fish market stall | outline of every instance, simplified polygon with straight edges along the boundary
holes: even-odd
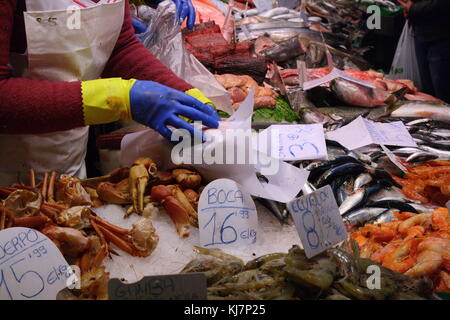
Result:
[[[227,131],[253,129],[247,147],[259,159],[257,163],[189,162],[175,163],[173,153],[177,146],[162,139],[155,131],[143,126],[133,126],[102,136],[97,140],[101,155],[103,176],[81,179],[58,172],[49,172],[39,181],[33,168],[14,184],[0,189],[0,237],[14,228],[27,228],[48,238],[70,266],[79,269],[79,286],[62,288],[57,299],[112,299],[110,288],[117,279],[123,284],[134,284],[153,276],[202,274],[205,283],[204,294],[211,300],[439,300],[450,288],[450,104],[423,92],[411,79],[391,79],[387,70],[368,61],[366,53],[373,49],[361,45],[367,34],[367,3],[377,5],[388,11],[397,12],[398,6],[387,0],[364,1],[304,0],[292,7],[272,7],[262,10],[259,1],[225,1],[218,6],[209,1],[199,1],[198,8],[215,6],[213,15],[200,14],[194,29],[189,31],[177,25],[167,44],[155,40],[155,34],[165,39],[167,29],[162,22],[169,11],[163,4],[156,9],[136,5],[134,15],[159,30],[150,30],[139,36],[144,45],[188,82],[192,81],[213,100],[221,120],[218,130],[204,128],[205,135],[223,139],[206,141],[203,145],[212,148],[229,141]],[[367,268],[376,268],[380,273],[382,287],[371,287]],[[261,158],[277,165],[276,173],[264,173]],[[264,148],[253,142],[271,135]],[[238,136],[231,146],[234,151],[238,150]],[[208,200],[214,195],[218,199],[214,206]],[[188,150],[195,154],[196,143]]]

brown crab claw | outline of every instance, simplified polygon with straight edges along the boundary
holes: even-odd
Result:
[[[184,238],[189,236],[190,215],[189,214],[177,198],[173,196],[173,192],[168,186],[161,185],[157,186],[154,186],[151,191],[151,198],[159,202],[164,208],[166,212],[174,223],[177,231],[180,237]]]
[[[130,169],[129,180],[130,178],[130,193],[132,198],[133,208],[136,213],[142,214],[144,207],[144,196],[147,185],[149,181],[150,177],[155,177],[157,170],[156,164],[149,158],[138,158]]]
[[[201,177],[199,173],[186,169],[173,169],[172,173],[176,180],[178,184],[180,184],[183,188],[187,188],[194,189],[200,186],[201,182]]]
[[[125,179],[120,182],[116,184],[112,184],[111,182],[103,182],[98,185],[96,190],[98,195],[99,199],[108,203],[117,204],[126,204],[130,203],[129,186],[129,179]]]

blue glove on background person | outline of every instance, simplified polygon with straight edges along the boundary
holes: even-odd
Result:
[[[203,103],[187,94],[165,86],[155,82],[137,80],[132,87],[130,91],[130,103],[132,118],[136,121],[148,126],[159,132],[163,136],[170,141],[172,133],[166,125],[170,125],[178,129],[186,129],[192,135],[204,136],[202,132],[178,116],[182,116],[194,121],[201,121],[203,125],[212,128],[218,128],[220,119],[213,106]]]
[[[135,33],[138,34],[145,32],[147,29],[147,25],[139,19],[134,17],[132,19],[132,24],[135,30]]]
[[[187,29],[192,30],[195,24],[196,16],[195,8],[194,7],[191,1],[192,0],[171,0],[176,4],[178,16],[181,24],[187,17]]]
[[[187,18],[187,29],[192,30],[195,24],[196,16],[195,9],[191,1],[192,0],[171,0],[175,3],[177,10],[177,14],[180,24]],[[136,18],[133,18],[133,25],[136,34],[142,33],[146,31],[147,27],[143,22]],[[150,6],[156,3],[160,3],[165,0],[144,0]]]

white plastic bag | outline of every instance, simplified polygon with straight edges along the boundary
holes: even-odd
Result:
[[[406,22],[399,40],[392,64],[390,72],[387,78],[394,79],[407,79],[412,80],[417,88],[421,89],[422,87],[415,49],[414,39],[413,34],[412,27]]]
[[[157,10],[149,11],[150,17],[147,31],[139,35],[140,40],[149,50],[154,55],[165,65],[173,71],[176,75],[201,91],[215,104],[217,108],[231,114],[233,113],[231,106],[231,99],[229,93],[201,63],[189,52],[185,49],[180,26],[176,18],[176,7],[172,1],[165,1],[159,4]]]

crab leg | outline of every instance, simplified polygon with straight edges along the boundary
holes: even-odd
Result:
[[[51,176],[48,188],[48,201],[53,202],[54,200],[55,183],[56,179],[56,173],[54,170],[51,174]]]
[[[35,172],[33,168],[31,168],[29,173],[30,177],[30,184],[33,189],[37,188],[36,187]]]
[[[107,229],[116,234],[124,235],[128,235],[129,234],[129,230],[116,226],[102,219],[97,216],[91,216],[91,223],[93,219],[96,223],[97,224]]]
[[[44,175],[44,180],[43,178],[41,193],[42,193],[43,201],[46,201],[47,199],[47,189],[48,179],[48,175],[47,171]]]
[[[14,221],[14,225],[18,227],[23,227],[37,229],[44,227],[47,223],[51,222],[51,219],[46,216],[30,216],[32,217],[27,217],[15,218]]]
[[[136,250],[133,249],[129,242],[120,237],[104,227],[100,225],[98,225],[98,227],[104,235],[107,240],[111,242],[124,251],[130,254],[131,255],[136,255]]]

